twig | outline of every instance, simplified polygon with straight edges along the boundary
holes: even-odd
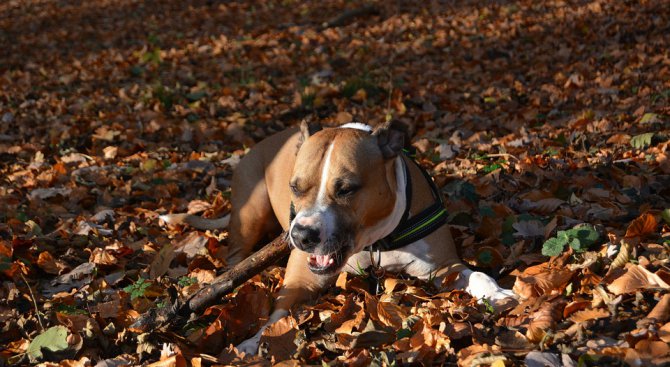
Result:
[[[44,330],[44,326],[41,319],[40,312],[38,308],[34,294],[30,285],[25,277],[21,271],[19,271],[19,273],[21,277],[27,286],[29,290],[34,306],[38,320],[38,322],[42,331]]]
[[[486,154],[487,159],[488,158],[491,157],[495,158],[496,157],[508,157],[513,158],[517,161],[519,161],[519,159],[515,156],[511,154],[507,153],[496,153],[494,154]]]
[[[194,313],[201,312],[207,307],[217,302],[225,295],[231,292],[237,287],[266,268],[289,254],[290,250],[286,238],[286,234],[282,233],[270,243],[213,280],[211,284],[205,286],[183,302],[177,299],[176,291],[170,295],[171,300],[170,305],[157,309],[153,309],[139,317],[130,328],[146,331],[155,329],[159,327],[177,325]]]

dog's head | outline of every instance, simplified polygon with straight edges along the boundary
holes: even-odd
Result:
[[[308,266],[311,271],[318,274],[331,274],[340,270],[350,256],[391,232],[400,220],[405,207],[405,184],[404,171],[398,155],[402,149],[405,138],[405,133],[389,124],[385,124],[374,130],[362,124],[348,124],[338,128],[331,128],[313,132],[304,123],[301,127],[301,139],[290,184],[293,207],[295,216],[290,225],[289,236],[292,245],[310,254]]]

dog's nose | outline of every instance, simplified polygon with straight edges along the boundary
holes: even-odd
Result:
[[[320,241],[320,232],[318,228],[313,227],[309,226],[305,226],[298,223],[295,223],[291,231],[291,236],[295,245],[301,250],[306,251],[310,249],[315,247]]]

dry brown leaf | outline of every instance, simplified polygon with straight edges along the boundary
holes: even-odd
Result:
[[[100,265],[115,265],[118,261],[111,252],[101,248],[94,248],[88,260],[92,263]]]
[[[510,274],[517,276],[513,290],[524,299],[530,298],[530,297],[562,292],[565,287],[572,277],[573,272],[565,268],[552,268],[549,263],[545,263],[534,266],[528,268],[522,272],[516,270]]]
[[[652,289],[657,288],[666,289],[670,289],[670,285],[666,283],[657,275],[649,271],[640,265],[630,264],[627,268],[626,272],[607,286],[608,290],[616,295],[631,293],[633,293],[641,289]]]
[[[547,330],[554,329],[557,322],[561,319],[565,303],[562,301],[555,301],[553,302],[548,302],[543,304],[539,310],[532,315],[526,334],[528,340],[533,343],[537,343],[542,342]]]
[[[659,333],[658,334],[660,339],[667,343],[670,343],[670,322],[668,322],[659,329]]]
[[[658,322],[666,322],[670,317],[670,293],[667,293],[662,296],[661,300],[657,303],[647,316],[650,319],[654,319]]]
[[[534,349],[535,346],[529,343],[527,339],[523,334],[518,331],[501,328],[500,332],[496,336],[495,340],[497,345],[500,345],[503,351],[526,351]]]
[[[347,352],[348,356],[345,355],[343,360],[341,360],[342,364],[346,366],[357,367],[363,367],[370,366],[372,361],[372,357],[370,351],[367,349],[361,349],[357,351],[350,351],[354,353]]]
[[[348,294],[342,307],[337,311],[331,314],[328,322],[324,325],[324,329],[329,332],[331,332],[340,327],[344,322],[348,320],[357,309],[358,305],[354,302],[352,294]]]
[[[566,318],[568,317],[575,312],[583,310],[587,308],[591,305],[591,301],[582,300],[580,301],[574,301],[567,304],[563,312],[563,317]]]
[[[283,360],[288,359],[296,352],[296,346],[294,342],[298,329],[296,320],[290,315],[289,315],[268,326],[262,333],[261,343],[267,343],[268,347],[268,354],[275,357],[278,360]]]
[[[176,254],[173,243],[166,243],[160,250],[156,255],[150,265],[149,270],[149,274],[151,279],[155,279],[165,274],[168,270],[173,259],[175,258]]]
[[[459,367],[473,367],[473,361],[478,357],[484,356],[499,355],[501,352],[501,348],[495,345],[481,344],[475,344],[459,350],[457,354],[458,359],[457,363]]]
[[[438,330],[434,329],[422,321],[418,321],[412,328],[413,335],[410,338],[410,345],[415,350],[425,346],[432,348],[436,353],[440,353],[451,350],[449,338],[444,334]]]
[[[551,237],[551,235],[556,228],[558,223],[558,216],[554,216],[552,220],[544,227],[544,238],[547,239]]]
[[[657,224],[656,218],[652,215],[648,213],[645,213],[631,222],[626,231],[625,238],[639,237],[643,237],[651,233],[655,232]]]
[[[336,281],[336,287],[337,287],[343,290],[347,290],[346,284],[347,286],[347,281],[348,273],[346,272],[341,272],[338,276],[337,280]]]
[[[253,335],[262,325],[263,320],[268,317],[271,309],[271,296],[267,289],[257,287],[248,283],[239,288],[233,303],[228,304],[222,308],[218,319],[222,321],[221,326],[213,325],[212,331],[216,331],[225,326],[225,331],[232,338],[233,336],[241,339],[247,336]]]
[[[300,360],[291,359],[289,360],[284,360],[271,366],[275,367],[299,367],[303,365]],[[259,362],[250,365],[250,367],[259,367],[264,366],[269,364],[264,363],[259,361]]]
[[[591,320],[609,317],[610,315],[609,311],[599,308],[597,309],[587,309],[575,312],[570,318],[573,322],[583,322]]]
[[[125,309],[118,298],[112,300],[108,302],[98,303],[96,306],[97,311],[99,314],[99,316],[105,319],[108,318],[116,318],[120,316],[121,312]]]
[[[448,323],[445,328],[444,333],[448,336],[453,340],[455,340],[472,335],[472,327],[470,324],[463,322],[454,322],[452,323]]]
[[[670,352],[670,345],[662,341],[653,341],[645,339],[638,341],[635,345],[635,349],[640,355],[645,356],[649,356],[653,358],[662,357],[667,356]]]
[[[403,320],[407,317],[407,313],[403,309],[402,307],[392,303],[388,302],[378,302],[377,307],[377,313],[380,321],[384,324],[391,327],[398,329],[402,328],[402,324]]]
[[[91,360],[87,357],[82,357],[78,360],[63,360],[58,363],[58,367],[87,367],[91,365]]]
[[[45,251],[39,254],[37,261],[37,265],[43,270],[47,273],[52,274],[59,274],[68,267],[62,261],[56,260],[49,252]]]
[[[369,316],[370,320],[380,321],[380,317],[378,315],[378,303],[377,299],[370,295],[370,294],[366,292],[364,293],[365,297],[365,309]]]
[[[555,198],[546,198],[529,204],[529,209],[532,211],[542,215],[548,215],[555,212],[559,206],[565,203],[566,201]]]
[[[156,362],[147,365],[147,367],[186,367],[187,365],[185,358],[180,354],[176,354]]]

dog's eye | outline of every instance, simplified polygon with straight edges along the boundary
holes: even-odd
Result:
[[[297,184],[293,183],[291,183],[290,186],[290,188],[292,192],[295,196],[299,196],[302,195],[302,191],[299,189]]]
[[[352,185],[348,186],[343,186],[337,189],[336,192],[336,196],[339,197],[347,197],[352,195],[357,191],[358,191],[360,187],[355,185]]]

